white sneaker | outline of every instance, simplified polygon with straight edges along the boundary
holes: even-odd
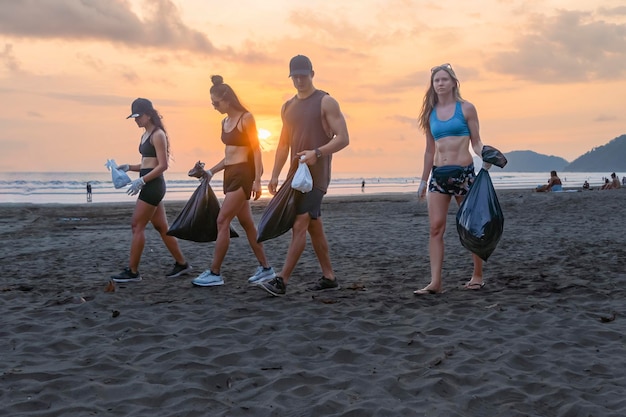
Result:
[[[248,282],[251,284],[257,284],[273,279],[276,275],[274,269],[271,267],[267,268],[267,269],[262,266],[259,266],[256,271],[255,274],[248,278]]]
[[[215,275],[210,269],[205,271],[200,275],[196,278],[191,281],[193,285],[205,287],[210,286],[217,286],[225,284],[221,275]]]

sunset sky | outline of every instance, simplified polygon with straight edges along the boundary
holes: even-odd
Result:
[[[334,176],[420,176],[425,139],[416,122],[432,66],[450,62],[460,79],[462,96],[478,108],[482,141],[503,151],[530,150],[571,160],[626,132],[626,7],[623,0],[472,0],[263,0],[236,0],[229,2],[199,0],[0,0],[0,171],[102,171],[108,157],[120,163],[139,163],[138,143],[141,132],[128,116],[133,98],[148,97],[163,115],[173,151],[172,171],[185,172],[199,159],[211,166],[223,157],[223,145],[219,139],[221,115],[211,107],[209,92],[211,74],[221,74],[256,117],[258,127],[271,132],[262,142],[266,181],[271,171],[280,127],[280,105],[296,92],[288,76],[288,61],[296,53],[310,56],[315,71],[314,84],[338,99],[348,124],[351,145],[334,157]]]

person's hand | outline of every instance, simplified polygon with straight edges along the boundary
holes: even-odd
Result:
[[[487,162],[483,162],[482,166],[482,170],[483,169],[487,171],[492,167],[492,164]]]
[[[252,191],[252,195],[253,193],[254,200],[258,200],[261,197],[262,193],[262,186],[261,181],[254,181]]]
[[[269,191],[271,195],[275,195],[277,191],[278,181],[278,179],[277,178],[273,178],[269,181],[268,186],[268,191]]]
[[[130,185],[127,191],[127,194],[133,196],[140,192],[144,185],[145,187],[145,182],[143,179],[143,177],[139,177],[139,178],[133,181]]]
[[[316,155],[315,150],[307,150],[299,152],[295,155],[298,157],[299,162],[304,163],[305,163],[310,166],[311,165],[315,164],[315,163],[318,159]]]
[[[427,181],[423,180],[421,180],[417,193],[419,200],[423,200],[424,199],[426,195],[427,185]]]
[[[129,171],[130,167],[130,165],[128,164],[122,164],[117,167],[118,169],[123,171],[125,172]]]

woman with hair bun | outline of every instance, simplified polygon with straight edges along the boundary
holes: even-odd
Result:
[[[122,272],[111,277],[116,282],[127,282],[142,281],[138,269],[145,242],[145,228],[150,221],[175,260],[174,268],[166,276],[172,279],[187,273],[193,269],[186,261],[180,249],[176,237],[167,235],[168,225],[163,200],[166,190],[165,180],[163,174],[168,169],[169,153],[169,141],[159,113],[154,108],[150,100],[143,98],[138,98],[131,104],[131,114],[126,119],[133,118],[139,128],[143,128],[144,132],[140,140],[139,151],[142,156],[141,163],[132,165],[124,164],[117,167],[125,171],[138,171],[141,176],[132,182],[128,190],[129,195],[139,194],[131,221],[132,235],[129,264]]]
[[[210,78],[213,84],[210,90],[211,103],[216,111],[226,115],[221,124],[221,139],[225,146],[225,157],[207,171],[209,181],[216,172],[224,170],[223,187],[225,196],[217,220],[217,235],[211,267],[191,281],[194,285],[202,287],[223,285],[224,281],[221,272],[221,266],[230,245],[230,224],[235,216],[244,230],[251,248],[259,263],[257,270],[247,281],[252,284],[257,284],[275,277],[274,269],[268,263],[262,244],[257,242],[257,233],[249,203],[252,195],[256,201],[262,194],[261,179],[263,171],[261,152],[255,120],[252,114],[242,105],[234,91],[218,74]]]

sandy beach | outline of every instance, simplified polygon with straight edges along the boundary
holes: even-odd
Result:
[[[445,294],[415,297],[412,292],[429,282],[427,207],[411,193],[326,198],[322,214],[341,291],[312,295],[305,287],[321,276],[310,242],[292,278],[285,298],[274,298],[246,283],[257,264],[244,237],[234,238],[222,269],[226,284],[218,288],[194,288],[190,282],[194,275],[173,279],[164,278],[174,262],[156,233],[150,226],[141,265],[142,283],[119,284],[107,292],[108,277],[126,266],[130,242],[130,219],[134,204],[100,203],[73,205],[0,204],[3,278],[0,287],[2,372],[0,378],[0,416],[443,416],[558,416],[597,417],[626,415],[626,249],[625,243],[626,189],[562,193],[534,193],[530,190],[509,190],[497,192],[505,215],[505,231],[498,247],[484,267],[486,286],[478,292],[461,289],[471,273],[471,256],[460,244],[454,222],[456,205],[449,210],[444,269]],[[179,241],[196,274],[208,267],[214,244]],[[280,270],[291,235],[287,234],[264,244],[271,263]],[[165,206],[171,223],[185,203],[169,201]],[[254,220],[258,220],[266,202],[253,204]],[[233,228],[244,235],[236,220]]]

